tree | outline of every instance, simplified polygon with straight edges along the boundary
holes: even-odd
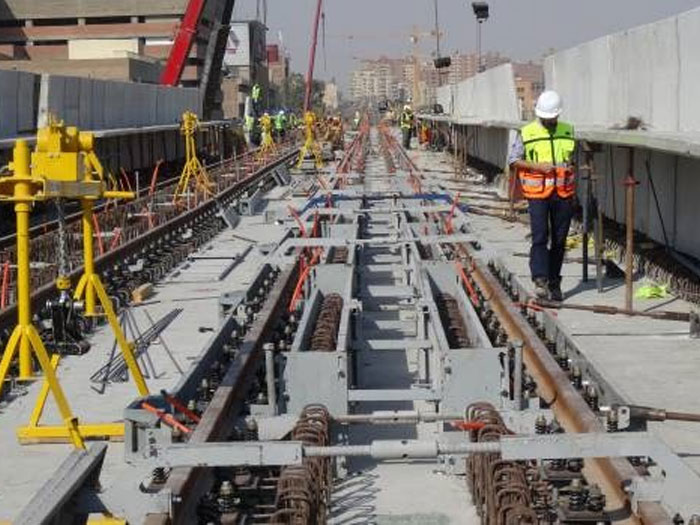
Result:
[[[287,105],[293,111],[300,114],[303,109],[306,85],[305,78],[301,73],[292,73],[286,80]],[[311,104],[312,108],[317,114],[321,114],[323,109],[323,96],[325,89],[325,83],[318,80],[313,80],[312,97]]]

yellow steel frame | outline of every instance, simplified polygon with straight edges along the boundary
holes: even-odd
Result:
[[[305,131],[305,141],[301,149],[297,165],[297,169],[301,167],[304,160],[309,153],[313,154],[315,161],[315,165],[317,169],[323,168],[324,164],[323,162],[321,148],[316,139],[315,134],[315,130],[316,118],[313,112],[309,111],[304,115]]]
[[[125,519],[119,518],[106,514],[101,517],[97,518],[89,518],[87,521],[87,525],[127,525],[127,521]]]
[[[133,343],[128,342],[121,328],[111,302],[94,268],[93,205],[96,198],[130,198],[134,195],[129,192],[106,191],[103,185],[103,169],[94,152],[92,135],[78,132],[77,128],[65,128],[62,123],[51,122],[48,127],[39,131],[37,142],[37,150],[31,157],[26,141],[18,140],[14,149],[13,176],[0,178],[0,199],[14,202],[17,224],[17,294],[18,322],[0,359],[0,393],[15,354],[19,351],[19,380],[32,379],[32,353],[36,356],[45,378],[28,425],[17,430],[21,443],[70,441],[77,448],[84,448],[83,438],[107,438],[124,436],[124,423],[92,424],[79,424],[72,412],[56,374],[59,357],[50,358],[32,321],[30,289],[29,218],[34,201],[55,197],[80,199],[82,207],[84,270],[75,292],[75,299],[85,298],[87,316],[97,316],[96,299],[100,302],[141,396],[148,395],[148,388],[133,354]],[[39,422],[50,390],[53,394],[64,424],[60,426],[40,426]]]
[[[127,521],[124,519],[114,517],[112,516],[105,515],[99,518],[89,518],[86,525],[127,525]]]
[[[256,154],[258,160],[266,158],[270,154],[274,154],[278,151],[272,135],[272,118],[266,113],[260,118],[260,122],[262,131],[261,135],[262,135],[261,145]]]
[[[193,178],[195,182],[195,191],[200,191],[206,196],[213,195],[213,184],[209,178],[206,170],[197,156],[197,150],[195,136],[197,130],[199,126],[199,121],[197,115],[187,110],[182,116],[181,132],[185,139],[185,149],[186,161],[184,166],[173,196],[173,203],[177,203],[187,192]]]
[[[109,297],[99,277],[94,268],[93,211],[93,204],[92,200],[82,199],[82,208],[83,245],[84,253],[84,272],[77,285],[74,294],[74,299],[79,300],[85,296],[85,316],[95,317],[99,315],[96,310],[96,298],[99,299],[103,311],[115,336],[129,370],[141,396],[148,395],[149,391],[142,373],[139,368],[133,353],[134,345],[127,340],[121,327]]]
[[[58,425],[48,426],[43,426],[39,424],[51,387],[49,381],[45,378],[30,417],[28,425],[17,428],[17,435],[19,442],[25,444],[47,442],[64,442],[70,439],[67,427]],[[122,438],[124,434],[124,423],[91,424],[78,423],[78,432],[83,439]],[[59,354],[54,354],[51,358],[50,364],[55,374],[60,358]]]
[[[78,448],[85,448],[78,424],[78,420],[73,415],[64,392],[59,383],[47,352],[36,329],[32,323],[31,314],[29,240],[29,216],[38,191],[42,187],[41,180],[32,176],[30,165],[30,153],[26,141],[18,140],[14,149],[12,166],[15,176],[4,178],[0,181],[1,192],[14,202],[17,225],[17,287],[18,323],[10,338],[0,361],[0,393],[15,354],[19,349],[20,379],[31,378],[31,354],[34,353],[44,373],[48,387],[53,394],[65,426],[62,430],[73,445]]]

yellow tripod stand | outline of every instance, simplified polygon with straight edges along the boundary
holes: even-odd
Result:
[[[46,377],[28,425],[17,430],[20,442],[69,441],[77,447],[84,448],[83,438],[122,436],[124,429],[122,423],[81,425],[73,415],[55,372],[59,357],[50,358],[32,321],[30,287],[29,217],[34,202],[60,198],[79,199],[83,207],[83,217],[85,260],[85,272],[76,291],[76,299],[86,293],[86,315],[96,316],[95,294],[99,300],[108,319],[141,395],[148,395],[148,390],[133,354],[133,345],[127,342],[116,318],[111,302],[94,270],[92,211],[94,201],[103,198],[132,198],[133,194],[126,192],[106,191],[103,182],[103,169],[94,152],[92,135],[78,132],[77,128],[67,128],[61,123],[52,122],[37,134],[37,149],[31,156],[26,141],[18,140],[14,149],[12,168],[14,176],[0,178],[0,199],[14,202],[17,221],[17,289],[18,321],[0,361],[0,390],[3,384],[15,355],[19,349],[20,380],[32,378],[32,352],[36,357]],[[49,391],[53,394],[63,421],[64,426],[38,426]],[[69,285],[67,277],[62,275],[56,280],[60,290],[66,290]]]
[[[307,111],[304,116],[305,132],[305,142],[302,147],[300,153],[297,168],[301,167],[304,160],[309,153],[313,154],[315,161],[315,165],[317,169],[323,168],[323,162],[321,148],[316,139],[315,132],[316,118],[314,113],[310,111]]]
[[[182,116],[181,132],[185,139],[185,149],[186,161],[184,166],[173,196],[173,203],[176,203],[185,195],[189,188],[191,179],[194,179],[195,185],[195,192],[200,192],[207,196],[212,195],[213,191],[213,184],[209,178],[206,170],[197,156],[197,150],[195,138],[196,132],[199,127],[199,121],[197,115],[190,111],[186,111]]]
[[[258,160],[266,158],[268,154],[273,154],[278,151],[272,136],[272,120],[269,114],[265,113],[260,119],[260,123],[262,132],[262,136],[261,145],[256,155]]]

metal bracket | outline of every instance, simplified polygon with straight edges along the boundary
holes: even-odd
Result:
[[[155,444],[149,447],[146,461],[158,467],[174,468],[179,467],[216,467],[239,466],[269,466],[298,465],[302,463],[303,455],[301,442],[286,441],[278,441],[254,442],[234,442],[187,444],[174,444],[167,446],[162,446]]]

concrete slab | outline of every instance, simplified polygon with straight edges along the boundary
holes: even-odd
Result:
[[[689,338],[687,323],[618,316],[612,316],[565,310],[558,312],[558,318],[566,327],[586,357],[611,380],[612,387],[631,403],[685,412],[700,413],[700,396],[696,395],[700,370],[700,341]],[[472,216],[470,222],[473,229],[477,231],[485,253],[500,257],[507,267],[530,286],[527,258],[512,255],[529,251],[528,225],[506,222],[494,217]],[[605,291],[600,295],[595,288],[595,282],[581,283],[581,264],[567,262],[562,269],[563,281],[562,286],[566,301],[578,304],[599,304],[623,307],[625,291],[623,280],[605,280]],[[650,424],[651,429],[675,451],[684,454],[683,458],[696,472],[700,473],[700,436],[697,425],[688,423],[665,422]],[[651,311],[657,309],[688,312],[694,306],[675,297],[665,299],[635,300],[634,308]],[[428,167],[446,157],[439,153],[423,152],[417,158],[420,167]],[[578,249],[568,255],[579,258],[582,252]],[[634,284],[636,289],[644,282],[638,278]],[[594,270],[591,266],[590,275],[594,280]]]
[[[132,309],[137,324],[143,330],[150,326],[146,312],[155,321],[175,308],[184,308],[182,314],[161,334],[181,368],[187,370],[211,336],[208,330],[218,325],[218,301],[221,293],[245,289],[266,257],[254,248],[240,264],[221,282],[218,277],[231,260],[224,259],[203,259],[188,261],[156,286],[156,294],[145,306]],[[14,429],[27,423],[41,384],[38,380],[27,387],[26,394],[13,401],[9,406],[0,408],[0,441],[4,458],[0,463],[0,477],[4,480],[0,492],[0,520],[14,517],[45,481],[45,475],[54,471],[72,449],[67,445],[19,445]],[[97,386],[88,379],[107,359],[112,346],[113,334],[103,325],[91,339],[92,348],[86,355],[65,357],[60,364],[59,377],[74,413],[81,421],[91,423],[120,421],[126,405],[138,395],[133,383],[110,384],[102,396],[91,387]],[[130,523],[142,523],[149,496],[139,491],[139,481],[148,478],[150,471],[127,465],[123,459],[123,444],[115,442],[109,445],[101,479],[104,497],[115,514],[127,518]],[[242,232],[264,243],[281,241],[284,230],[280,225],[263,223],[259,217],[242,217],[238,229],[225,231],[194,254],[195,258],[242,253],[250,244],[235,237]],[[157,375],[146,380],[152,392],[174,387],[181,375],[161,345],[155,344],[148,350]],[[49,398],[42,420],[42,424],[61,424],[53,400]]]

